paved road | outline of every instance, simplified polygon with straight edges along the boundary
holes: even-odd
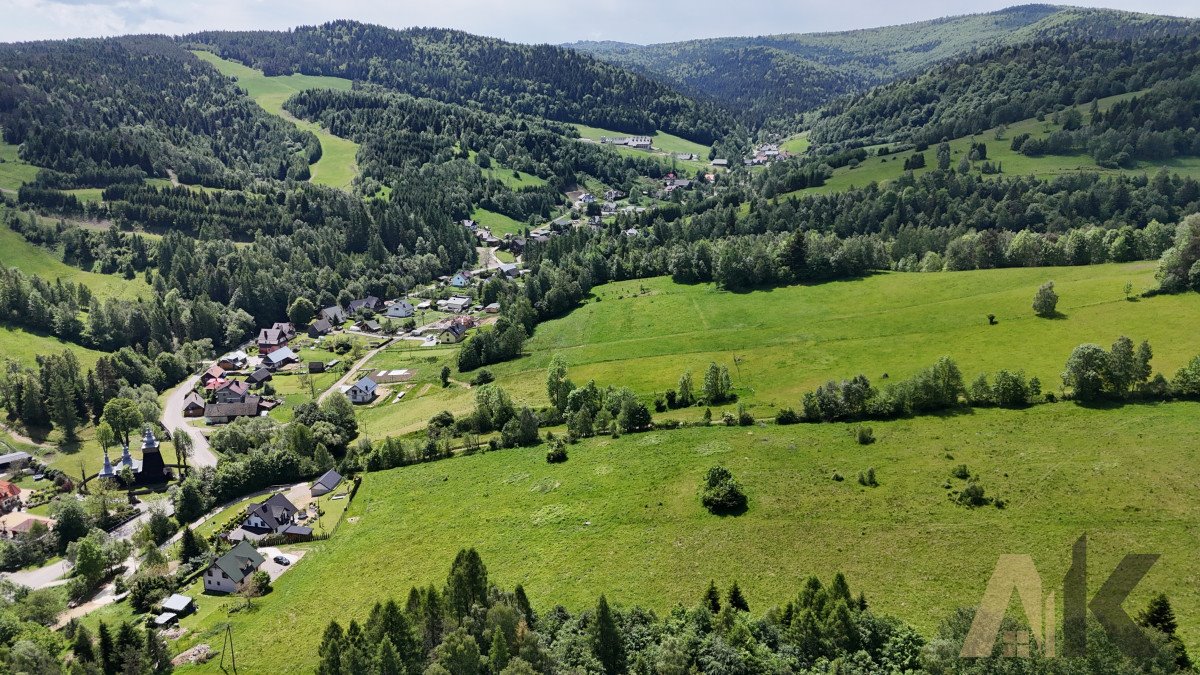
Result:
[[[37,589],[59,585],[67,582],[62,578],[70,571],[70,565],[65,559],[57,562],[39,568],[3,574],[4,578],[16,584],[26,586],[33,589]]]
[[[171,391],[168,395],[163,409],[163,426],[173,434],[176,429],[182,429],[192,438],[193,446],[188,462],[193,467],[214,467],[218,464],[216,456],[212,453],[207,439],[201,430],[189,424],[183,413],[184,400],[188,393],[192,391],[198,382],[200,375],[193,375]]]
[[[323,401],[332,393],[339,392],[340,387],[348,385],[350,380],[356,375],[357,371],[364,367],[366,363],[378,353],[393,342],[395,338],[390,338],[382,344],[368,352],[361,358],[335,383],[318,397],[318,403]]]

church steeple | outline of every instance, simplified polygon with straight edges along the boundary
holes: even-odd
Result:
[[[104,457],[103,466],[99,474],[99,477],[110,477],[114,475],[114,471],[110,459],[107,448],[104,448]]]

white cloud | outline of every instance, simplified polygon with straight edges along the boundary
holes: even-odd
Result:
[[[651,3],[628,0],[406,0],[385,3],[367,0],[151,0],[0,0],[0,41],[111,35],[150,32],[183,33],[209,29],[279,29],[343,18],[379,23],[393,27],[426,26],[449,27],[524,42],[563,42],[584,39],[605,39],[644,43],[719,36],[838,30],[901,23],[970,12],[990,11],[1014,4],[1017,0],[976,0],[966,3],[949,0],[921,0],[904,4],[889,0],[863,0],[852,3],[831,3],[826,0],[740,0],[734,9],[724,0],[661,0]],[[1192,0],[1081,0],[1080,4],[1186,16],[1200,16],[1200,7]]]

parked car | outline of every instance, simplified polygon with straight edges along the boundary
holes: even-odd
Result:
[[[277,564],[284,566],[290,565],[290,560],[286,556],[282,555],[278,555],[273,558],[273,561]]]

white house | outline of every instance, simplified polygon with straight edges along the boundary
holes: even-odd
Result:
[[[369,377],[364,377],[357,382],[349,387],[345,393],[352,403],[359,404],[368,403],[374,399],[376,394],[377,385],[375,381]]]
[[[389,305],[384,315],[389,318],[408,318],[413,316],[415,311],[413,305],[406,300],[400,299]]]
[[[467,310],[471,305],[471,299],[466,297],[458,296],[453,296],[447,300],[442,300],[438,301],[439,309],[447,312],[460,313]]]
[[[246,581],[266,559],[247,541],[243,540],[222,556],[217,558],[204,574],[204,588],[206,592],[221,593],[236,593]]]

